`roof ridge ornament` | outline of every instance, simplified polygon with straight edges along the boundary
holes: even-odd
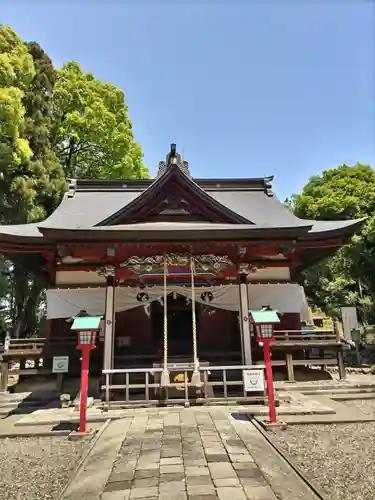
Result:
[[[267,196],[272,197],[274,196],[274,193],[272,187],[272,179],[268,178],[265,178],[265,191]]]
[[[170,151],[167,155],[165,161],[159,162],[158,167],[158,172],[157,177],[161,176],[173,165],[177,165],[184,174],[190,177],[189,165],[188,162],[183,160],[181,156],[177,151],[175,142],[170,145]]]

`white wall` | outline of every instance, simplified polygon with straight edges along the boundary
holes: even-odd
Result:
[[[290,271],[289,267],[270,267],[266,268],[261,268],[249,275],[249,281],[268,280],[290,280]]]
[[[56,271],[56,286],[69,285],[105,285],[106,280],[96,272],[90,271]]]

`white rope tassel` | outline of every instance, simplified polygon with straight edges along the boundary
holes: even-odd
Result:
[[[195,289],[194,276],[195,270],[194,259],[191,255],[191,279],[192,313],[192,323],[193,345],[193,356],[194,368],[191,379],[191,383],[193,386],[200,387],[201,385],[201,379],[199,369],[199,362],[197,354],[197,339],[196,316],[196,312]]]
[[[163,342],[163,370],[161,376],[161,386],[165,387],[169,386],[170,382],[169,372],[168,367],[168,328],[167,305],[167,277],[168,269],[167,258],[165,255],[164,262],[164,298],[163,302],[164,310],[164,319]]]

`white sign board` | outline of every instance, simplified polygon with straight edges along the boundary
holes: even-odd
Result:
[[[358,329],[359,327],[356,308],[351,306],[341,307],[343,328],[344,334],[345,339],[351,340],[351,329]]]
[[[55,373],[66,373],[68,372],[69,364],[69,356],[54,356],[53,359],[53,363],[52,372]]]
[[[264,378],[264,373],[262,369],[254,369],[252,370],[244,370],[243,373],[244,387],[246,392],[260,392],[264,391],[265,387]]]

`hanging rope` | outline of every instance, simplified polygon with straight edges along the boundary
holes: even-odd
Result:
[[[167,256],[164,256],[164,295],[163,299],[164,315],[163,341],[163,370],[161,376],[161,387],[167,387],[170,383],[169,373],[168,366],[168,328],[167,305],[167,279],[168,269]]]
[[[191,384],[198,387],[201,385],[201,381],[199,369],[199,362],[197,354],[197,339],[196,316],[196,312],[195,289],[195,278],[194,280],[195,268],[194,259],[192,255],[190,260],[191,280],[191,285],[192,307],[192,325],[193,347],[193,358],[194,368],[191,380]]]

